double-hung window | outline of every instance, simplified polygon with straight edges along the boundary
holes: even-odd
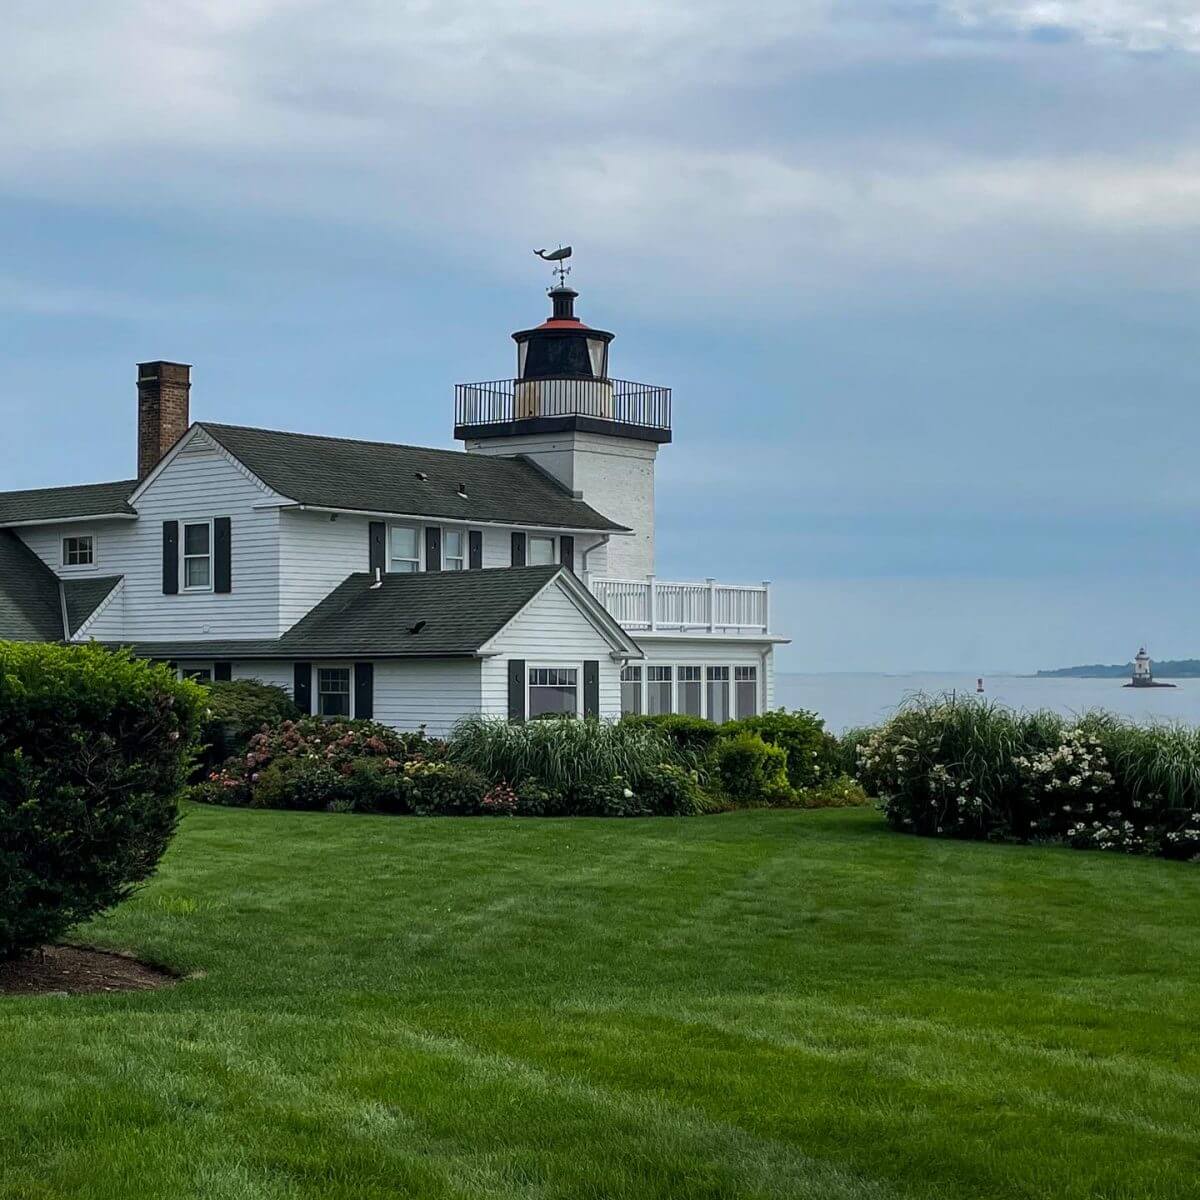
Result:
[[[736,710],[736,715],[739,719],[757,714],[758,706],[758,691],[757,670],[756,666],[734,666],[734,683]]]
[[[317,715],[324,717],[351,717],[351,672],[349,666],[318,666],[317,671]]]
[[[445,571],[461,571],[465,569],[466,563],[466,531],[455,529],[444,529],[442,535],[442,566]]]
[[[623,666],[621,673],[621,708],[622,714],[642,714],[642,666]]]
[[[527,565],[552,565],[557,562],[556,547],[556,541],[555,537],[537,536],[530,536],[528,540]]]
[[[62,538],[62,566],[94,566],[95,558],[94,540],[92,535],[76,535]]]
[[[197,522],[183,522],[181,545],[183,591],[206,591],[212,589],[213,581],[213,537],[212,522],[208,520]]]
[[[707,671],[707,711],[708,719],[717,723],[724,723],[730,719],[730,668],[726,666],[708,666]]]
[[[391,526],[390,535],[390,547],[389,570],[396,573],[418,573],[421,569],[421,546],[420,531],[415,526]]]
[[[554,667],[533,667],[528,670],[528,715],[530,719],[546,716],[577,715],[579,711],[578,702],[578,668]]]
[[[678,666],[678,712],[694,716],[702,716],[701,668],[697,666]]]
[[[647,686],[646,690],[647,712],[651,715],[670,714],[673,710],[672,685],[672,666],[647,666]]]

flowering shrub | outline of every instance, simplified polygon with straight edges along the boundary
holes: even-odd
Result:
[[[870,802],[862,786],[853,777],[841,774],[820,785],[806,789],[798,794],[798,802],[800,807],[808,809],[854,807],[867,806]]]
[[[1020,713],[978,700],[917,697],[881,728],[858,735],[858,778],[877,799],[893,828],[920,834],[980,838],[1053,839],[1080,848],[1155,854],[1184,859],[1200,858],[1200,731],[1173,725],[1136,726],[1100,712],[1069,722],[1051,712]]]
[[[411,810],[418,815],[475,815],[483,811],[481,806],[487,787],[486,779],[471,767],[448,762],[414,758],[403,765],[402,775]]]
[[[481,811],[488,815],[515,815],[519,807],[519,801],[516,793],[507,783],[501,783],[491,788],[483,797],[480,804]]]

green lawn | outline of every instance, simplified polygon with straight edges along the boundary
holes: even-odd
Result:
[[[587,1197],[1094,1197],[1174,1200],[1200,1193],[1200,867],[1069,851],[925,841],[889,833],[873,811],[756,812],[682,821],[412,819],[191,808],[155,883],[77,940],[132,950],[197,977],[159,993],[0,1001],[0,1197],[160,1198]]]

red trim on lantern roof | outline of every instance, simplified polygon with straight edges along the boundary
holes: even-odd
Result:
[[[587,330],[590,328],[581,321],[577,319],[557,319],[551,318],[534,328],[539,329],[558,329]]]

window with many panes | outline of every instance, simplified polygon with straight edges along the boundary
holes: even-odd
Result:
[[[529,669],[528,715],[530,719],[538,717],[578,713],[578,672],[576,668],[554,667],[535,667]]]
[[[668,666],[648,666],[646,694],[647,712],[652,715],[670,714],[673,710],[672,685],[672,668]]]
[[[94,565],[94,541],[92,535],[78,535],[63,537],[62,550],[62,565],[67,566],[89,566]]]
[[[736,714],[739,719],[745,717],[756,715],[758,710],[758,691],[757,670],[756,666],[734,666],[734,683]]]
[[[529,536],[527,544],[527,561],[529,565],[550,565],[557,562],[555,538],[542,536]]]
[[[442,538],[443,569],[449,571],[461,571],[465,569],[466,563],[466,532],[462,530],[444,529]]]
[[[212,589],[212,521],[184,522],[181,544],[183,585],[184,590],[200,591]]]
[[[707,670],[707,714],[709,720],[719,723],[724,723],[730,719],[730,668],[726,666],[709,666]]]
[[[700,666],[678,666],[678,712],[695,716],[702,716],[701,702],[702,698],[701,688],[702,684],[701,670]]]
[[[621,708],[622,714],[642,714],[642,666],[625,666],[621,672]]]
[[[390,534],[389,570],[396,573],[415,573],[421,570],[420,532],[416,527],[404,526],[391,526]]]
[[[348,666],[331,666],[317,668],[317,715],[324,717],[349,717],[351,713],[351,672]]]

